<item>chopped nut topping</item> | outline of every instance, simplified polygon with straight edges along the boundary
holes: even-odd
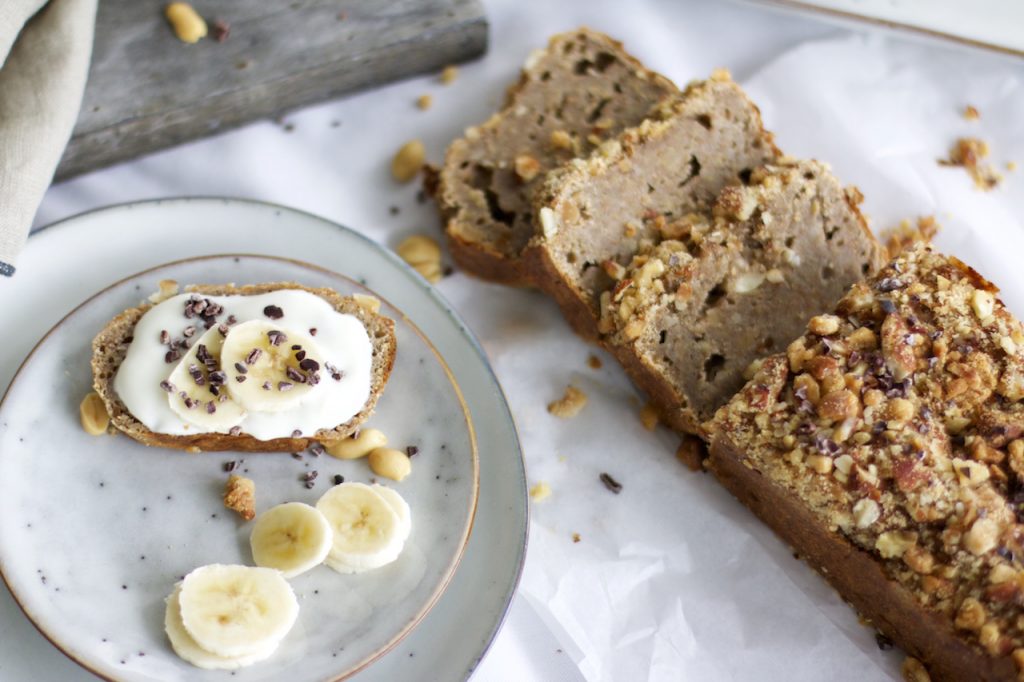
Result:
[[[514,165],[516,175],[524,182],[528,182],[534,179],[541,171],[542,167],[539,161],[535,158],[529,155],[523,154],[515,158]]]
[[[255,484],[252,479],[233,474],[227,479],[223,500],[224,506],[236,512],[245,520],[252,520],[255,516]]]
[[[998,186],[1003,178],[991,165],[984,164],[980,161],[989,155],[989,147],[986,142],[977,138],[959,138],[949,153],[949,159],[940,159],[938,164],[946,166],[956,166],[965,168],[974,181],[976,188],[984,190],[990,190]]]

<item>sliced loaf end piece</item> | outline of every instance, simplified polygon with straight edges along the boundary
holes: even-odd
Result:
[[[722,187],[743,182],[753,170],[778,155],[770,134],[764,130],[758,109],[725,72],[709,80],[692,83],[680,97],[659,106],[649,119],[603,145],[584,160],[576,160],[550,173],[534,202],[538,230],[527,251],[525,264],[540,287],[554,297],[577,332],[588,338],[598,337],[599,295],[615,283],[607,271],[627,265],[643,243],[657,242],[658,236],[653,220],[659,216],[669,222],[691,213],[709,211]]]
[[[622,44],[596,31],[583,28],[552,37],[547,48],[535,51],[524,66],[519,81],[510,88],[504,108],[480,126],[468,128],[464,137],[451,143],[439,175],[436,196],[453,257],[464,270],[488,280],[517,284],[527,283],[518,262],[520,252],[533,235],[532,194],[548,171],[572,158],[589,153],[597,144],[640,122],[658,101],[679,92],[669,80],[647,69],[623,49]]]
[[[369,310],[351,297],[345,297],[330,289],[306,287],[295,283],[286,282],[241,286],[229,285],[194,285],[186,288],[187,292],[205,295],[254,295],[285,289],[300,289],[320,297],[329,302],[338,312],[356,317],[365,327],[373,348],[370,394],[361,411],[345,423],[321,430],[308,437],[278,439],[263,441],[243,433],[237,436],[214,433],[203,433],[192,435],[172,435],[153,432],[135,418],[120,399],[113,387],[117,371],[125,357],[137,322],[154,305],[147,303],[124,311],[110,321],[93,340],[91,364],[95,390],[103,400],[113,426],[123,433],[145,445],[187,450],[214,451],[230,450],[252,452],[301,452],[316,442],[326,443],[350,436],[371,416],[393,368],[397,346],[393,320]]]
[[[701,425],[743,385],[745,371],[759,358],[782,351],[805,330],[808,318],[831,309],[852,284],[873,273],[884,263],[884,250],[868,229],[857,205],[861,197],[855,188],[843,188],[824,163],[781,158],[752,172],[748,186],[729,186],[720,193],[711,216],[692,216],[670,223],[655,219],[664,241],[638,255],[624,271],[615,289],[603,295],[601,324],[608,346],[634,379],[659,404],[666,420],[676,429],[701,434]]]

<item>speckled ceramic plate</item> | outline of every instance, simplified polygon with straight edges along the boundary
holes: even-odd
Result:
[[[270,660],[234,673],[202,671],[175,657],[163,633],[164,599],[177,579],[195,567],[210,563],[252,563],[248,542],[250,527],[220,503],[228,461],[257,484],[257,512],[286,501],[314,503],[340,473],[346,480],[369,482],[373,476],[365,460],[344,461],[310,454],[187,453],[143,446],[123,435],[91,437],[80,428],[77,403],[91,389],[90,340],[116,313],[138,304],[163,279],[200,283],[287,281],[377,295],[357,282],[299,261],[250,255],[192,258],[154,268],[105,288],[62,319],[29,355],[0,404],[0,571],[24,611],[54,644],[96,675],[119,680],[288,680],[294,682],[342,678],[360,669],[390,649],[426,615],[452,577],[469,536],[477,501],[478,463],[472,417],[445,359],[408,318],[385,301],[381,312],[396,320],[398,351],[392,377],[369,424],[386,432],[393,446],[418,446],[410,477],[392,484],[412,507],[413,531],[398,562],[361,575],[339,575],[323,565],[291,581],[301,603],[299,621]],[[317,471],[314,488],[305,488],[303,475]]]

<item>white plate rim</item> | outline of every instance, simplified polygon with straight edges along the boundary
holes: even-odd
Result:
[[[164,205],[235,205],[273,211],[277,214],[292,214],[307,222],[319,224],[324,228],[341,231],[365,244],[406,275],[411,284],[419,287],[434,304],[440,313],[455,325],[460,337],[466,341],[476,355],[497,397],[495,404],[499,417],[509,428],[508,438],[516,453],[515,486],[521,493],[521,513],[516,515],[518,536],[512,570],[501,596],[496,615],[471,655],[458,665],[464,672],[463,679],[468,679],[476,669],[492,645],[507,618],[513,598],[521,581],[528,546],[530,518],[530,507],[527,500],[527,483],[520,436],[503,389],[480,343],[460,316],[436,289],[392,251],[360,232],[312,212],[274,202],[250,198],[213,195],[191,195],[159,197],[112,204],[87,210],[62,218],[32,231],[29,236],[30,242],[36,235],[75,228],[78,223],[105,213],[123,212],[137,208],[154,208]],[[54,647],[60,652],[67,657],[61,649]],[[474,515],[474,524],[479,519]],[[466,553],[472,548],[467,545]]]

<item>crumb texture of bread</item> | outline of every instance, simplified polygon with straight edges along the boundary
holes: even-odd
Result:
[[[575,160],[550,173],[537,193],[534,206],[538,228],[527,252],[527,265],[539,287],[554,297],[576,330],[591,339],[597,336],[596,322],[600,312],[599,296],[615,284],[613,270],[627,265],[643,245],[660,240],[658,217],[670,224],[693,213],[709,212],[723,187],[741,184],[754,170],[778,156],[770,134],[764,130],[758,109],[735,83],[725,77],[692,83],[682,95],[659,106],[649,119],[601,146],[585,160]]]
[[[1024,659],[1024,526],[1020,522],[1024,470],[1024,329],[996,297],[996,289],[976,272],[955,259],[918,245],[890,263],[874,277],[853,286],[831,313],[812,318],[804,335],[764,362],[754,377],[706,426],[712,437],[710,470],[827,578],[865,617],[927,667],[935,680],[1016,680]]]
[[[340,313],[351,315],[359,319],[366,329],[372,346],[371,378],[370,395],[362,410],[345,423],[320,430],[311,437],[288,437],[262,441],[245,434],[198,433],[194,435],[171,435],[152,432],[131,415],[114,390],[114,378],[130,344],[136,323],[154,305],[148,302],[124,311],[111,320],[93,341],[91,364],[95,390],[104,401],[113,426],[130,437],[146,445],[195,451],[300,452],[316,442],[325,443],[348,437],[371,415],[391,373],[397,348],[393,321],[374,312],[354,297],[345,297],[330,289],[306,287],[290,281],[243,286],[227,285],[191,285],[185,291],[205,296],[224,295],[256,295],[284,289],[303,290],[326,300]]]
[[[884,262],[883,250],[870,233],[855,203],[823,163],[782,158],[752,171],[746,184],[725,187],[709,213],[683,215],[669,220],[660,213],[643,220],[643,230],[654,234],[625,268],[609,268],[617,283],[601,295],[600,330],[607,344],[643,388],[656,397],[668,422],[678,430],[694,433],[744,384],[744,371],[757,359],[784,350],[789,342],[803,332],[808,317],[833,307],[851,285],[877,270]]]
[[[435,193],[454,258],[463,269],[479,277],[509,283],[526,283],[517,260],[534,232],[531,204],[535,188],[542,182],[547,171],[573,158],[587,155],[596,145],[641,122],[656,103],[678,91],[670,81],[646,68],[624,50],[621,44],[598,32],[584,28],[552,37],[547,48],[531,54],[517,83],[510,88],[504,108],[481,125],[473,127],[449,146]]]

